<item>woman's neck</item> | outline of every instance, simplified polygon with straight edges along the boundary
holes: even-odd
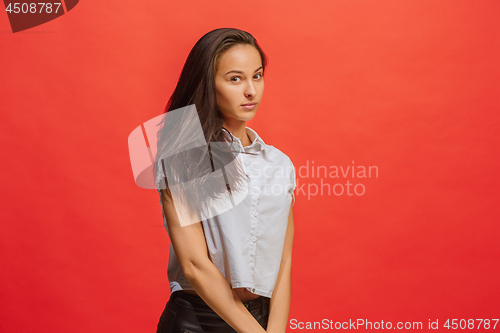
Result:
[[[236,122],[224,122],[223,128],[224,127],[225,128],[236,137],[239,138],[243,147],[249,146],[252,143],[249,138],[245,127],[247,122],[241,121]]]

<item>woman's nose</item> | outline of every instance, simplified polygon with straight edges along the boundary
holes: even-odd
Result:
[[[245,95],[248,97],[255,96],[256,93],[255,90],[254,84],[251,82],[246,85]]]

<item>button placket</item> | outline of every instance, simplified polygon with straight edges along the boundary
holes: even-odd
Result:
[[[256,243],[258,239],[258,219],[259,213],[258,209],[259,195],[260,193],[258,185],[258,180],[255,179],[251,184],[251,212],[250,210],[251,218],[251,224],[249,242],[250,240],[250,250],[249,267],[251,271],[252,277],[254,276],[255,263],[256,255]]]

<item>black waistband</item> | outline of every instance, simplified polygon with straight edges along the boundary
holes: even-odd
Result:
[[[194,307],[199,308],[212,309],[205,302],[201,297],[187,293],[181,290],[178,290],[171,294],[170,298],[175,300],[176,299],[182,299],[190,303]],[[253,300],[246,302],[242,302],[248,310],[259,308],[263,308],[269,306],[270,298],[264,296],[260,296]]]

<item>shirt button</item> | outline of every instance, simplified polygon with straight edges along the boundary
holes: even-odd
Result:
[[[257,211],[253,211],[253,215],[256,216],[258,215],[258,212]]]
[[[259,204],[260,200],[260,198],[257,198],[256,203]]]
[[[251,239],[254,243],[256,241],[256,237],[254,236],[252,236]]]
[[[258,192],[258,189],[257,188],[253,188],[253,192]]]

